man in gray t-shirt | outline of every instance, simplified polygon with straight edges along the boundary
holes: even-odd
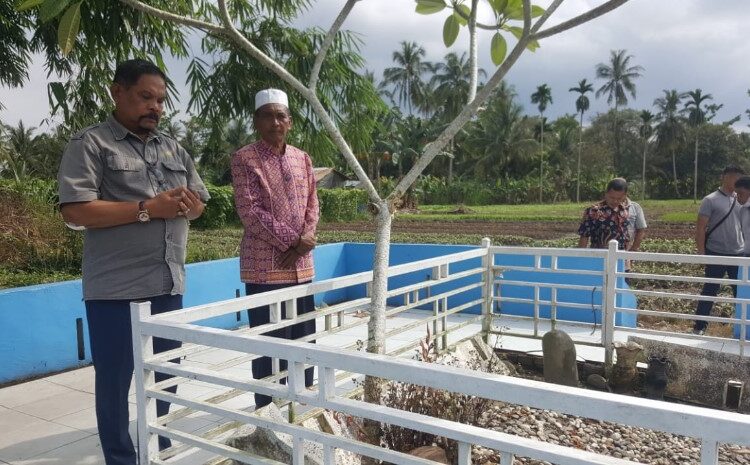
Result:
[[[736,166],[728,166],[722,171],[720,188],[708,195],[702,200],[698,214],[695,237],[698,254],[703,255],[738,256],[744,255],[744,242],[741,225],[741,205],[737,200],[735,192],[735,183],[744,173],[742,169]],[[737,266],[732,266],[709,264],[705,266],[705,277],[710,278],[722,278],[726,275],[731,279],[736,279],[738,271]],[[697,307],[696,314],[706,316],[710,314],[713,305],[713,301],[699,301]],[[716,296],[721,285],[714,283],[705,283],[702,290],[701,295],[710,296]],[[693,332],[700,335],[704,334],[708,325],[707,321],[695,321]],[[733,293],[736,297],[736,286],[732,286]]]
[[[66,224],[85,228],[83,263],[83,289],[91,351],[95,372],[96,415],[100,442],[107,465],[136,465],[136,454],[128,430],[128,391],[134,367],[129,303],[136,300],[150,300],[152,314],[181,309],[184,290],[184,267],[189,220],[199,217],[209,196],[187,152],[173,139],[156,131],[166,96],[166,76],[157,66],[144,60],[129,60],[118,65],[111,90],[116,109],[106,121],[83,130],[72,137],[64,152],[58,175],[61,211]],[[161,352],[179,347],[179,342],[154,338],[154,352]],[[157,401],[157,416],[165,415],[170,407],[165,402]],[[158,438],[161,449],[171,445],[166,438]],[[156,382],[168,378],[163,373],[156,373]]]

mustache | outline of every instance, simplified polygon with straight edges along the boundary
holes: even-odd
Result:
[[[160,115],[156,113],[149,113],[149,114],[141,116],[140,119],[151,119],[157,122],[161,121],[160,120]]]

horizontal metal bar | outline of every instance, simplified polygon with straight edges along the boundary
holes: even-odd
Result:
[[[311,365],[327,366],[382,378],[412,383],[500,401],[528,405],[606,421],[612,421],[694,437],[701,437],[724,442],[750,445],[750,437],[745,432],[750,426],[750,417],[723,411],[719,417],[715,411],[687,405],[673,405],[647,399],[631,398],[564,386],[552,386],[540,382],[504,377],[446,366],[435,367],[420,362],[367,353],[349,351],[261,336],[236,335],[230,331],[185,324],[149,322],[141,322],[138,329],[142,334],[215,346],[230,350],[274,356]]]
[[[545,257],[571,257],[594,258],[605,258],[609,252],[605,249],[593,249],[571,248],[552,248],[536,247],[536,248],[516,246],[493,246],[489,248],[490,254],[497,255],[519,255]]]
[[[570,275],[571,274],[587,276],[603,276],[604,272],[602,271],[596,271],[576,269],[556,269],[541,267],[512,265],[513,266],[499,265],[495,265],[491,267],[496,273],[506,271],[544,272],[545,273]]]
[[[524,281],[500,279],[495,281],[496,284],[518,287],[531,287],[550,288],[578,290],[590,291],[593,290],[601,292],[602,288],[602,284],[596,285],[577,285],[571,284],[551,283],[531,281]]]
[[[633,314],[649,316],[656,316],[673,319],[678,319],[695,321],[696,320],[711,322],[738,324],[743,324],[741,319],[724,317],[719,317],[707,315],[688,314],[672,312],[667,312],[650,310],[618,307],[614,309],[619,312]]]
[[[493,297],[494,301],[502,302],[521,303],[533,304],[537,303],[543,305],[552,306],[552,300],[540,300],[509,297]],[[560,308],[560,307],[576,309],[592,310],[592,305],[588,304],[581,304],[572,302],[560,301],[556,301],[556,307]],[[596,304],[593,306],[595,310],[601,310],[601,304]]]
[[[178,323],[192,322],[261,306],[269,305],[273,303],[368,283],[373,281],[373,271],[367,271],[340,277],[304,284],[258,294],[211,303],[151,316],[143,321],[172,321]],[[472,250],[388,267],[388,277],[393,277],[446,264],[457,263],[486,255],[486,249],[479,248]]]
[[[711,264],[735,266],[750,266],[750,258],[746,257],[721,256],[713,255],[665,254],[667,253],[637,252],[617,251],[617,260],[629,260],[649,262],[666,262],[686,264],[701,264],[699,265]]]
[[[743,285],[743,280],[737,280],[713,278],[689,276],[665,275],[641,273],[623,272],[618,272],[615,274],[619,277],[624,277],[632,279],[643,280],[668,281],[692,283],[696,283],[700,284],[707,283],[723,284],[728,285]]]
[[[705,296],[698,294],[674,293],[659,291],[654,291],[634,289],[623,289],[617,288],[616,292],[621,294],[624,293],[629,293],[638,296],[661,297],[674,299],[697,300],[701,300],[715,302],[721,302],[737,304],[750,304],[750,299],[715,296]]]

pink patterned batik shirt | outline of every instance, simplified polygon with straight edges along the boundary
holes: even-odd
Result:
[[[263,284],[284,284],[308,282],[315,276],[312,253],[300,257],[293,268],[282,269],[280,265],[282,254],[296,244],[303,235],[315,232],[319,217],[315,178],[310,157],[304,152],[287,144],[283,155],[275,154],[268,145],[262,140],[239,149],[233,156],[231,166],[236,208],[244,227],[244,234],[241,243],[240,260],[241,280],[246,283]]]

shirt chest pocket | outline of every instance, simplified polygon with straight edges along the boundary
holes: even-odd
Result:
[[[162,160],[162,165],[164,169],[164,173],[167,181],[170,187],[174,188],[182,186],[187,186],[187,169],[181,161],[173,159]]]
[[[129,156],[120,154],[113,152],[105,154],[105,163],[106,169],[103,180],[103,184],[114,192],[138,192],[143,189],[146,182],[145,175],[146,168],[145,164],[142,160],[133,158]]]

